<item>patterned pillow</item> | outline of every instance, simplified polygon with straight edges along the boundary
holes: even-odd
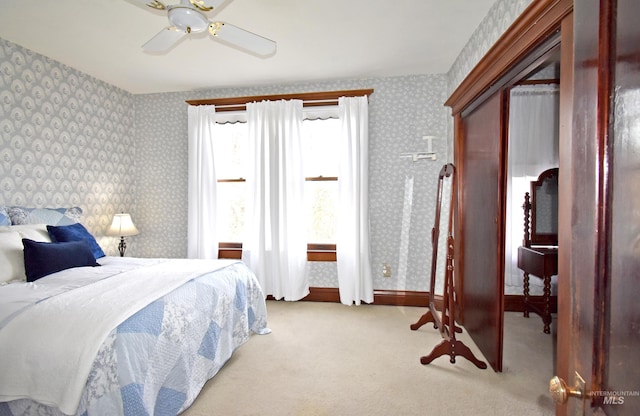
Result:
[[[9,215],[7,211],[7,207],[3,205],[0,205],[0,226],[7,226],[11,225],[11,223]]]
[[[82,209],[78,207],[66,208],[29,208],[17,206],[10,206],[7,211],[13,225],[30,224],[44,224],[57,226],[64,225],[69,225],[80,222],[82,214]]]

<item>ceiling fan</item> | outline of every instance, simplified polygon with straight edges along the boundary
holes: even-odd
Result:
[[[166,12],[170,24],[162,30],[142,46],[144,52],[158,53],[167,51],[184,37],[190,34],[208,31],[213,38],[222,41],[256,55],[263,57],[271,55],[276,52],[276,42],[225,22],[215,21],[210,21],[205,13],[215,11],[230,0],[180,0],[180,4],[166,5],[158,0],[128,0],[138,5],[147,7],[157,12]]]

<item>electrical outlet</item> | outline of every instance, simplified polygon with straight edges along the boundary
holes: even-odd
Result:
[[[387,278],[391,277],[391,266],[387,263],[386,262],[382,264],[382,267],[383,277]]]

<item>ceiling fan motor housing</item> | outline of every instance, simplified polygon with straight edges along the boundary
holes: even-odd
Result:
[[[168,18],[171,24],[180,30],[189,33],[198,33],[207,30],[209,22],[206,16],[197,9],[190,6],[180,5],[175,5],[173,6],[168,6]]]

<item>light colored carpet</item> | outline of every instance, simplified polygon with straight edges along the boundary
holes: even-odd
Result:
[[[428,354],[442,339],[430,323],[415,332],[408,327],[425,312],[427,308],[366,305],[356,307],[330,303],[268,301],[269,326],[274,332],[264,336],[253,335],[247,343],[238,349],[219,373],[207,383],[193,405],[183,415],[189,416],[276,415],[332,416],[339,415],[553,415],[555,408],[547,391],[549,379],[553,376],[553,343],[551,335],[542,334],[542,321],[534,314],[528,320],[518,313],[505,313],[505,345],[503,373],[495,373],[490,367],[482,371],[461,356],[452,365],[446,355],[427,365],[420,364],[419,358]],[[476,346],[465,332],[457,337],[484,361]]]

